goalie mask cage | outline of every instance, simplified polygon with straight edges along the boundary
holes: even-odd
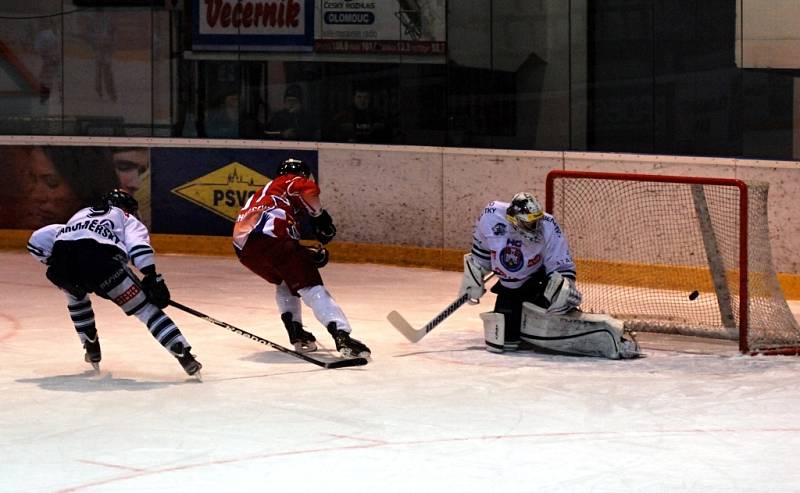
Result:
[[[555,216],[566,235],[578,269],[578,285],[583,297],[581,309],[587,312],[610,314],[624,321],[627,329],[738,340],[740,350],[747,354],[800,354],[800,329],[784,297],[773,267],[767,217],[767,184],[730,179],[568,171],[552,171],[547,175],[546,210]]]

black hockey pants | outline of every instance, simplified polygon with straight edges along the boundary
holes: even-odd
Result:
[[[71,241],[55,241],[46,276],[52,283],[68,292],[77,298],[81,298],[90,292],[95,293],[108,299],[108,292],[129,275],[125,267],[127,260],[123,252],[111,245],[102,244],[90,239]]]
[[[519,288],[513,289],[502,286],[499,282],[492,287],[491,291],[497,295],[494,311],[503,314],[505,319],[505,340],[508,342],[515,342],[520,340],[520,332],[522,309],[522,302],[528,302],[537,303],[538,298],[542,296],[547,285],[548,277],[543,269],[540,269],[521,286]]]

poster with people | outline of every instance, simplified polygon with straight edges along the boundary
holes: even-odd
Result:
[[[103,195],[116,188],[121,188],[132,194],[139,201],[141,218],[149,227],[150,217],[150,172],[149,149],[144,147],[58,146],[40,145],[11,145],[0,148],[0,186],[4,192],[0,198],[0,229],[35,229],[49,224],[64,223],[79,209],[92,205]]]

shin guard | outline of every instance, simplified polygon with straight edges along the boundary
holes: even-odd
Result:
[[[519,341],[506,341],[505,332],[506,334],[506,318],[503,313],[493,312],[484,312],[479,315],[484,324],[484,330],[486,349],[491,352],[500,353],[507,351],[516,351],[519,345]]]

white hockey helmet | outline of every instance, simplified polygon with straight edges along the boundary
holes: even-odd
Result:
[[[540,221],[544,214],[541,206],[537,199],[530,193],[526,192],[520,192],[514,196],[506,212],[506,218],[515,230],[524,238],[530,241],[536,241],[538,234]]]

